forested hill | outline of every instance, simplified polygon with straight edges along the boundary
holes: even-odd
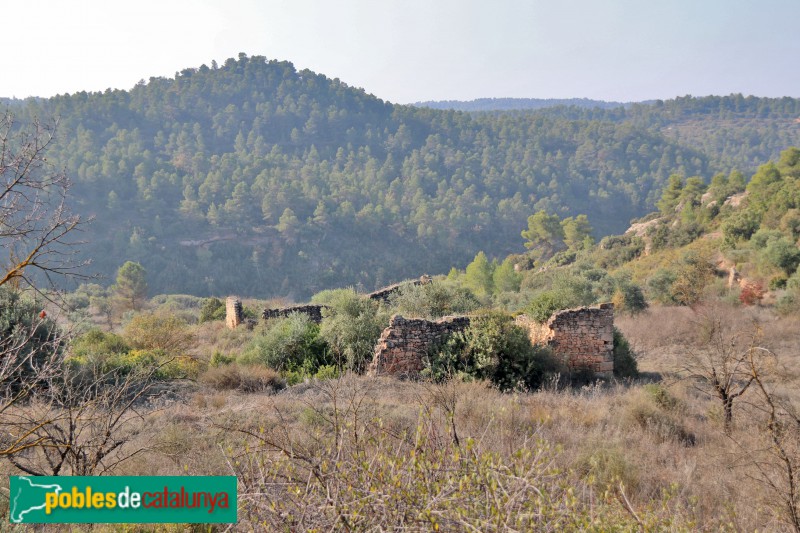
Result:
[[[74,178],[77,209],[96,218],[86,233],[85,254],[93,259],[95,270],[109,277],[127,259],[144,264],[152,292],[304,297],[323,288],[359,283],[366,289],[425,272],[435,274],[469,261],[478,249],[499,257],[522,249],[520,233],[533,211],[544,209],[563,217],[586,212],[598,235],[621,232],[631,219],[649,211],[671,172],[709,177],[735,159],[666,134],[661,111],[644,107],[628,117],[600,110],[583,115],[575,108],[500,114],[474,114],[394,105],[317,73],[296,70],[290,63],[240,55],[237,59],[176,73],[175,79],[152,78],[128,91],[77,94],[15,102],[13,109],[22,123],[35,117],[59,117],[60,141],[49,156]],[[761,144],[765,155],[800,142],[797,125],[790,121]],[[691,100],[660,104],[665,110],[694,105]],[[702,137],[704,128],[696,127],[691,134]],[[758,117],[745,119],[757,127]]]

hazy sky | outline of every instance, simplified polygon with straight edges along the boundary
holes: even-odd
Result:
[[[190,0],[3,0],[0,4],[2,66],[0,97],[50,96],[59,93],[133,87],[137,81],[154,76],[173,77],[176,71],[238,56],[238,52],[284,60],[346,82],[394,103],[450,99],[467,100],[484,97],[564,98],[574,97],[626,101],[693,95],[742,93],[746,95],[800,97],[800,0]]]

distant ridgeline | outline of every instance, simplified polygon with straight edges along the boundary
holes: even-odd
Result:
[[[744,172],[800,141],[799,100],[730,97],[687,98],[603,109],[597,102],[568,100],[561,106],[532,111],[475,114],[392,104],[315,72],[296,70],[291,63],[241,55],[223,63],[182,70],[173,79],[151,78],[130,89],[7,102],[20,123],[59,116],[58,140],[46,154],[56,168],[65,168],[75,185],[70,198],[76,210],[95,219],[85,232],[83,254],[93,260],[93,268],[109,280],[126,259],[143,264],[151,291],[201,295],[237,293],[261,297],[287,296],[298,301],[329,287],[353,285],[368,291],[418,272],[441,273],[470,261],[477,249],[499,258],[521,250],[527,217],[540,209],[565,217],[586,213],[598,236],[621,233],[632,219],[650,212],[672,172],[706,178],[737,165]]]
[[[469,101],[452,100],[416,102],[413,106],[444,110],[451,110],[472,112],[497,111],[538,110],[551,107],[570,106],[592,109],[596,108],[605,109],[624,107],[630,107],[631,103],[612,102],[582,98],[560,99],[501,98],[482,98]]]

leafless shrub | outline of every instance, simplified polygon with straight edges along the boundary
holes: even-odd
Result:
[[[27,402],[5,412],[1,422],[4,431],[27,444],[6,456],[17,469],[32,475],[100,475],[110,471],[129,458],[145,451],[145,447],[130,448],[126,445],[142,428],[144,418],[154,410],[145,399],[155,382],[154,376],[158,368],[139,368],[127,373],[117,369],[107,372],[84,368],[76,369],[66,365],[60,373],[55,374],[31,393]]]

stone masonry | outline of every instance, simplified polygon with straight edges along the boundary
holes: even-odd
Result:
[[[528,330],[531,341],[535,344],[550,346],[556,355],[562,358],[570,370],[590,370],[598,377],[611,377],[613,373],[613,304],[608,303],[597,306],[563,310],[553,314],[545,324],[538,324],[525,315],[516,317],[516,323]],[[385,374],[406,377],[416,376],[423,368],[424,358],[432,347],[446,339],[449,335],[466,329],[470,323],[470,318],[465,316],[446,317],[436,321],[406,318],[394,314],[378,341],[369,373],[373,375]]]
[[[324,305],[304,304],[287,307],[271,309],[265,309],[262,313],[262,319],[267,320],[274,318],[284,318],[293,313],[297,313],[306,315],[314,322],[318,324],[322,322],[322,310],[328,307]],[[393,294],[397,293],[402,287],[409,284],[414,285],[419,285],[431,283],[431,276],[424,275],[417,280],[406,281],[387,286],[366,295],[371,300],[381,302],[387,302]]]
[[[311,304],[307,305],[302,305],[273,309],[265,309],[262,314],[262,318],[266,320],[273,318],[284,318],[293,313],[297,313],[307,315],[310,319],[312,321],[318,324],[322,322],[322,310],[328,307],[324,305],[318,305]]]
[[[229,329],[234,329],[244,321],[243,313],[243,309],[241,301],[237,298],[230,295],[226,300],[226,324]]]
[[[561,357],[571,370],[589,369],[598,377],[611,377],[613,373],[613,333],[614,325],[613,304],[605,303],[597,306],[576,308],[559,311],[553,314],[545,324],[537,324],[524,315],[517,317],[516,323],[528,329],[532,343],[547,344],[552,348],[555,354]]]
[[[423,274],[419,279],[415,280],[401,282],[390,285],[377,290],[367,295],[368,298],[375,301],[387,302],[393,294],[397,293],[403,286],[410,285],[416,286],[428,284],[432,282],[432,277]]]
[[[423,319],[408,319],[396,314],[391,319],[389,325],[383,332],[375,348],[374,358],[368,372],[373,375],[387,374],[404,377],[412,377],[418,375],[423,368],[423,361],[430,348],[456,332],[462,331],[468,327],[470,323],[469,317],[462,316],[452,317],[445,317],[436,321],[430,321]]]

